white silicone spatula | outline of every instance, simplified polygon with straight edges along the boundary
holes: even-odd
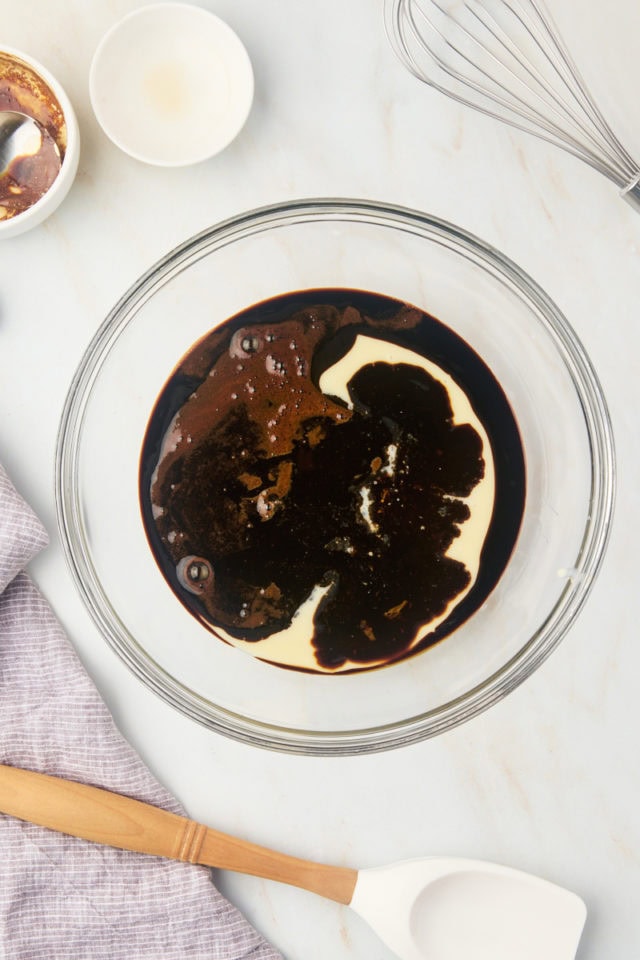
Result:
[[[453,858],[431,858],[406,861],[379,868],[360,870],[330,866],[290,857],[227,835],[180,816],[118,794],[55,777],[0,765],[0,811],[60,832],[120,848],[240,872],[288,883],[352,907],[402,960],[574,960],[586,916],[585,904],[575,894],[531,875],[489,863]]]
[[[558,960],[574,960],[586,917],[585,904],[574,893],[532,875],[494,864],[471,860],[437,857],[396,863],[385,867],[359,871],[350,905],[403,960]]]

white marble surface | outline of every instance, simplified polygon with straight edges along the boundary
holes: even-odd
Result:
[[[203,0],[238,31],[256,67],[256,100],[246,128],[222,155],[189,171],[148,168],[126,157],[105,138],[92,115],[88,95],[88,65],[100,36],[119,16],[139,5],[130,0],[22,0],[2,7],[2,42],[33,54],[60,77],[77,109],[83,140],[79,176],[68,198],[47,224],[0,245],[0,459],[49,527],[53,543],[32,568],[124,733],[195,818],[297,855],[363,867],[415,855],[446,853],[491,859],[542,874],[583,894],[590,914],[578,955],[581,960],[632,958],[640,952],[640,769],[638,758],[640,649],[637,642],[640,606],[635,559],[640,522],[637,413],[640,403],[640,323],[640,217],[617,198],[614,186],[561,152],[495,124],[417,84],[397,63],[385,40],[379,0],[326,0],[318,5],[287,0]],[[57,537],[53,491],[53,457],[58,420],[69,381],[92,335],[110,307],[143,270],[177,243],[217,220],[264,203],[313,195],[367,197],[414,206],[458,223],[501,249],[530,273],[558,303],[583,340],[596,365],[611,406],[619,459],[618,505],[611,543],[595,592],[562,645],[532,678],[500,705],[443,737],[391,753],[351,759],[300,758],[252,749],[208,732],[178,714],[142,687],[103,642],[74,590]],[[228,875],[219,878],[222,889],[291,960],[387,959],[390,955],[349,910],[275,884]],[[636,0],[581,0],[579,21],[573,20],[570,0],[555,0],[553,8],[611,119],[619,123],[631,149],[640,157],[638,30],[640,15]]]

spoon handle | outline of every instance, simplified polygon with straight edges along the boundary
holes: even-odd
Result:
[[[346,904],[350,903],[357,878],[357,870],[325,865],[285,855],[214,830],[187,818],[112,792],[61,778],[0,764],[0,811],[31,823],[104,845],[248,874],[297,886],[329,899]]]

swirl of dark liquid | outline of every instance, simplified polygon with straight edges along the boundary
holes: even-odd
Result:
[[[296,612],[318,585],[324,590],[314,616],[312,644],[319,667],[326,670],[396,661],[416,649],[416,635],[425,634],[418,648],[451,630],[450,618],[429,638],[429,627],[469,585],[472,577],[463,563],[446,555],[470,514],[465,500],[484,476],[482,440],[471,424],[455,424],[447,389],[420,366],[377,362],[361,367],[348,384],[351,408],[318,390],[318,356],[326,368],[345,329],[413,337],[425,315],[383,298],[382,320],[355,309],[315,304],[275,322],[236,323],[201,343],[189,354],[170,383],[182,385],[183,399],[156,407],[142,455],[141,496],[148,537],[164,573],[183,603],[211,629],[255,644],[260,657],[260,641],[289,627]],[[524,472],[521,468],[518,509],[511,509],[491,573],[478,579],[493,587],[513,546],[522,511]]]

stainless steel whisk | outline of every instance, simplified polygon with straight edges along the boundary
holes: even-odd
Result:
[[[385,18],[388,35],[399,58],[417,78],[455,99],[501,121],[556,145],[587,163],[614,182],[625,199],[640,212],[640,168],[614,134],[592,97],[568,50],[540,0],[385,0]]]

